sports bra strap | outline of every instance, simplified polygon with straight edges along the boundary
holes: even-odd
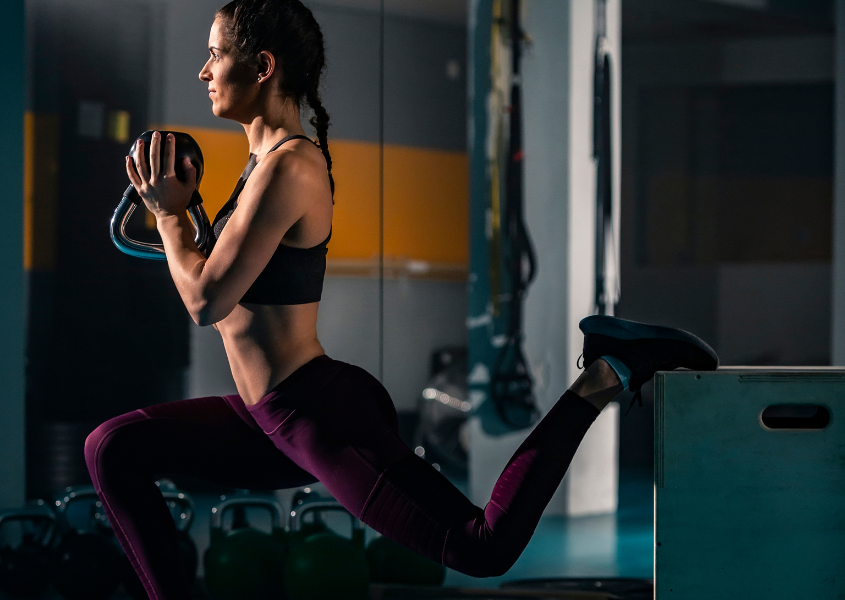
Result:
[[[296,135],[291,135],[284,138],[272,147],[267,153],[268,154],[275,150],[288,141],[295,139],[305,139],[312,142],[314,141],[305,135],[295,134]]]

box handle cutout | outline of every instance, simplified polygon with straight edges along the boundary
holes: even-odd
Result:
[[[830,413],[826,407],[813,404],[780,404],[770,406],[762,411],[761,420],[765,428],[775,430],[783,429],[800,430],[822,430],[830,423]]]

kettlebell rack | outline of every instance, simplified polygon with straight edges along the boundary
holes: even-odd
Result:
[[[554,598],[571,600],[599,597],[596,585],[619,594],[600,596],[639,600],[651,596],[651,582],[636,580],[559,580],[544,586],[542,581],[516,582],[500,590],[443,587],[445,568],[380,535],[365,544],[366,532],[361,522],[334,499],[324,497],[305,487],[294,494],[289,512],[273,497],[245,492],[224,496],[210,511],[211,544],[203,556],[205,571],[205,590],[213,600],[243,599],[268,600],[315,600],[328,597],[349,600],[448,599],[486,597],[495,598]],[[93,486],[68,487],[52,504],[40,500],[18,509],[0,513],[0,529],[18,520],[31,532],[18,547],[0,546],[0,590],[13,598],[42,598],[51,584],[65,599],[109,599],[122,584],[125,595],[141,600],[148,596],[118,544]],[[180,556],[193,585],[199,554],[188,532],[197,516],[193,500],[168,480],[155,482],[173,514],[180,540]],[[350,518],[351,536],[339,535],[324,519],[331,512]],[[246,510],[257,509],[270,515],[270,531],[252,527]],[[90,505],[81,511],[78,506],[86,500]]]

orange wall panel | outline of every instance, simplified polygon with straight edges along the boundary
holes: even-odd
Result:
[[[24,269],[48,271],[55,268],[56,258],[58,199],[58,188],[57,179],[59,156],[59,115],[26,111],[24,115],[24,253]]]
[[[385,179],[384,183],[385,255],[439,263],[468,263],[468,191],[468,160],[465,153],[400,146],[386,145],[384,159]],[[330,146],[336,187],[332,239],[329,245],[328,259],[354,259],[368,261],[379,254],[379,148],[377,143],[346,140],[330,140]],[[248,159],[249,151],[246,136],[239,132],[172,125],[160,128],[183,131],[194,137],[202,149],[205,161],[205,172],[200,189],[208,215],[212,218],[227,200]]]
[[[468,263],[469,197],[468,157],[465,153],[389,145],[385,147],[385,224],[385,254],[440,263]]]
[[[468,264],[468,161],[465,153],[386,145],[384,155],[384,250],[386,258],[419,260],[437,264]],[[336,187],[332,239],[329,245],[329,258],[371,262],[379,253],[379,147],[376,143],[333,139],[330,143]],[[51,269],[54,261],[55,195],[54,186],[58,123],[55,115],[37,115],[25,113],[24,268]],[[176,126],[158,126],[162,129],[185,131],[194,137],[202,149],[205,161],[205,171],[200,190],[208,213],[212,219],[227,200],[248,159],[249,151],[244,133],[213,129]]]

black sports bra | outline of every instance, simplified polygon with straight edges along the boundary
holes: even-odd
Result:
[[[327,244],[331,238],[331,229],[328,238],[320,244],[311,248],[297,248],[280,243],[268,263],[241,299],[240,303],[283,305],[303,304],[320,301],[322,292],[326,265]],[[219,238],[227,222],[237,207],[237,200],[249,176],[257,164],[257,156],[252,154],[229,199],[217,214],[212,225],[215,241]],[[310,139],[302,135],[291,135],[278,142],[268,153],[273,151],[291,139]]]

